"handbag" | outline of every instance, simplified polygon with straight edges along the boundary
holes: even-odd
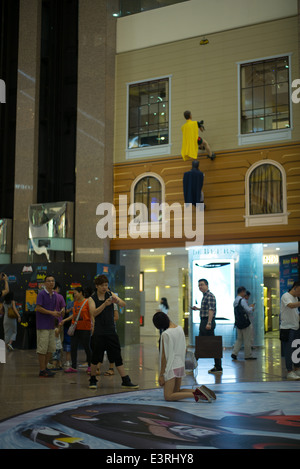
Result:
[[[195,336],[195,357],[198,361],[199,358],[222,358],[223,354],[222,340],[222,336]]]
[[[89,300],[86,300],[82,305],[77,315],[75,322],[72,324],[71,325],[68,330],[67,333],[69,336],[74,336],[74,335],[77,325],[81,312],[81,311],[83,307],[86,303]]]
[[[8,309],[7,313],[8,317],[12,319],[16,319],[17,317],[17,316],[12,306],[9,306]]]
[[[196,360],[194,352],[190,351],[186,351],[185,364],[185,369],[188,370],[194,370],[196,367],[197,369],[197,360]]]

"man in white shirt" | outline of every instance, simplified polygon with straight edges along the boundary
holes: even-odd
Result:
[[[300,364],[293,363],[292,356],[295,349],[293,343],[296,339],[300,339],[299,320],[299,313],[300,301],[297,300],[300,296],[300,281],[296,281],[293,285],[290,291],[283,294],[281,298],[280,317],[280,336],[285,358],[287,373],[287,379],[292,380],[300,380]]]
[[[254,360],[257,358],[252,356],[251,345],[251,334],[252,332],[251,327],[251,323],[249,319],[249,314],[253,313],[254,309],[254,304],[249,306],[245,298],[247,292],[246,287],[242,286],[237,289],[237,295],[234,302],[235,314],[235,323],[237,331],[237,338],[233,348],[233,352],[231,356],[233,360],[237,360],[237,356],[241,348],[243,341],[244,343],[244,348],[245,360]],[[248,320],[248,324],[240,325],[237,319],[236,312],[239,304],[243,308],[244,314]]]

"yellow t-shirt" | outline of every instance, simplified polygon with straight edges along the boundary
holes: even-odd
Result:
[[[198,126],[197,121],[193,121],[189,119],[181,128],[183,136],[181,153],[183,160],[187,160],[189,158],[197,159],[198,153]]]

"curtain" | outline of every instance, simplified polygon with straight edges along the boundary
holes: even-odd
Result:
[[[258,167],[251,173],[249,181],[250,197],[250,215],[283,213],[282,177],[281,172],[276,166],[269,164],[263,164]]]

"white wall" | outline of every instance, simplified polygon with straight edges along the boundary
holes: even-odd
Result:
[[[120,18],[117,21],[117,53],[125,52],[194,37],[241,27],[296,15],[298,11],[298,0],[191,0],[189,1]]]

